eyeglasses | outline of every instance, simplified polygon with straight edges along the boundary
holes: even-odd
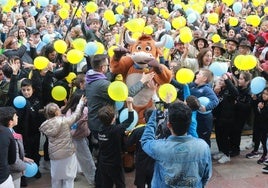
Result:
[[[255,45],[260,44],[259,42],[255,42]]]

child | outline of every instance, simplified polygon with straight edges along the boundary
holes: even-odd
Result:
[[[219,163],[223,164],[231,161],[229,153],[231,148],[230,147],[231,143],[230,142],[230,135],[236,125],[235,122],[235,104],[239,93],[237,88],[236,87],[233,83],[232,77],[227,73],[228,74],[223,74],[217,81],[214,88],[214,91],[219,99],[220,102],[218,106],[213,110],[216,140],[219,151],[219,153],[213,155],[213,159],[218,160]]]
[[[260,144],[260,142],[263,146],[263,153],[261,157],[257,162],[258,164],[262,164],[267,158],[266,159],[267,151],[267,147],[266,143],[267,139],[268,128],[267,124],[268,120],[268,87],[266,87],[259,98],[255,97],[253,98],[253,102],[254,118],[254,123],[253,134],[255,139],[254,140],[254,150],[250,153],[245,156],[248,158],[254,158],[259,157],[258,149]]]
[[[44,112],[47,119],[40,127],[40,131],[44,133],[48,137],[49,143],[49,154],[51,165],[51,174],[52,188],[66,187],[70,188],[74,187],[74,179],[76,175],[77,169],[77,161],[75,153],[75,147],[72,141],[70,132],[70,128],[79,118],[83,110],[86,99],[84,96],[82,96],[74,112],[68,117],[62,116],[61,111],[58,105],[54,103],[50,103],[45,107]]]
[[[13,127],[17,125],[18,121],[18,117],[16,113],[16,110],[12,107],[5,107],[6,114],[6,118],[9,119],[8,123],[8,127],[13,135],[16,145],[16,154],[17,152],[16,158],[16,162],[10,166],[11,173],[14,185],[15,188],[20,188],[21,186],[21,176],[23,175],[23,171],[25,171],[26,167],[25,162],[31,163],[35,162],[32,159],[25,157],[23,143],[21,134],[17,134],[14,130]]]
[[[151,182],[153,175],[154,164],[154,160],[145,153],[142,149],[141,145],[140,140],[144,131],[146,124],[142,124],[138,126],[130,133],[130,134],[127,139],[126,146],[133,146],[135,143],[136,148],[135,153],[135,178],[134,183],[137,187],[138,188],[145,188],[146,183],[148,187],[151,187]],[[153,111],[153,109],[148,109],[144,111],[144,114],[145,122],[149,122],[148,121]]]
[[[112,188],[114,184],[118,187],[126,187],[125,182],[123,167],[121,156],[122,150],[122,138],[125,133],[126,128],[129,126],[134,119],[134,114],[132,104],[134,98],[128,97],[126,101],[129,113],[128,112],[128,117],[125,121],[118,125],[115,124],[116,117],[115,108],[112,106],[105,106],[101,108],[98,112],[98,117],[102,123],[100,131],[98,134],[99,144],[99,154],[98,169],[101,176],[101,187],[104,188]],[[95,182],[99,184],[100,182]]]
[[[81,169],[89,184],[89,185],[94,186],[95,182],[94,181],[96,168],[93,160],[92,155],[89,149],[87,136],[89,136],[90,132],[89,130],[87,120],[88,122],[87,116],[88,110],[86,106],[83,109],[83,113],[81,118],[70,128],[72,128],[71,132],[72,134],[73,142],[76,148],[76,153],[77,159],[80,165]],[[77,89],[71,96],[66,105],[62,111],[63,114],[67,117],[71,116],[75,110],[83,93],[83,89],[78,92],[77,93]],[[78,121],[85,122],[85,124],[79,124]]]

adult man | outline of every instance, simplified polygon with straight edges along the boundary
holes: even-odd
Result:
[[[86,27],[87,27],[85,21],[86,23],[86,19],[84,15],[82,18],[82,23],[81,27],[83,34],[84,35],[87,42],[90,42],[95,41],[103,43],[102,38],[101,40],[101,35],[99,31],[101,25],[100,23],[100,19],[98,14],[92,14],[89,20],[89,27],[87,30]]]
[[[156,111],[154,111],[148,122],[141,140],[142,147],[145,152],[155,160],[154,173],[152,181],[152,188],[157,187],[165,188],[166,187],[204,187],[212,175],[212,167],[210,150],[208,145],[203,140],[187,135],[187,131],[191,122],[191,109],[186,105],[180,102],[172,103],[168,110],[168,115],[169,121],[167,125],[172,135],[165,139],[155,140],[155,132],[157,124],[156,119]]]
[[[35,51],[37,56],[38,55],[40,54],[42,49],[46,44],[46,43],[42,41],[40,37],[40,33],[38,29],[34,29],[30,32],[30,36],[29,41],[27,48],[27,51],[30,51],[30,47],[36,49],[32,51]],[[34,55],[36,54],[32,54],[30,55]]]
[[[13,188],[14,186],[11,175],[10,176],[9,166],[10,164],[14,164],[16,160],[16,147],[14,138],[11,132],[7,127],[9,123],[9,121],[11,121],[9,116],[7,116],[8,112],[7,113],[6,107],[0,107],[0,146],[1,150],[0,155],[0,188]]]
[[[107,57],[107,55],[95,55],[92,59],[92,64],[91,62],[92,69],[88,70],[86,74],[86,93],[88,109],[88,115],[89,127],[94,137],[97,138],[97,134],[99,130],[101,124],[97,116],[97,113],[100,108],[106,105],[111,104],[109,105],[114,105],[114,101],[109,97],[108,92],[108,86],[110,85],[110,81],[108,81],[106,76],[104,75],[107,73],[109,65]]]

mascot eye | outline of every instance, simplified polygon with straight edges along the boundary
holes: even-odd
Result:
[[[150,46],[146,46],[145,49],[147,51],[151,51],[151,47]]]
[[[136,49],[140,51],[141,49],[142,51],[142,47],[141,46],[137,46]]]

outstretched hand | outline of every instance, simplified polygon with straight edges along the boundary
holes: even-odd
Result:
[[[114,60],[119,61],[121,58],[123,56],[130,52],[129,50],[123,47],[119,47],[115,49],[114,50]]]

